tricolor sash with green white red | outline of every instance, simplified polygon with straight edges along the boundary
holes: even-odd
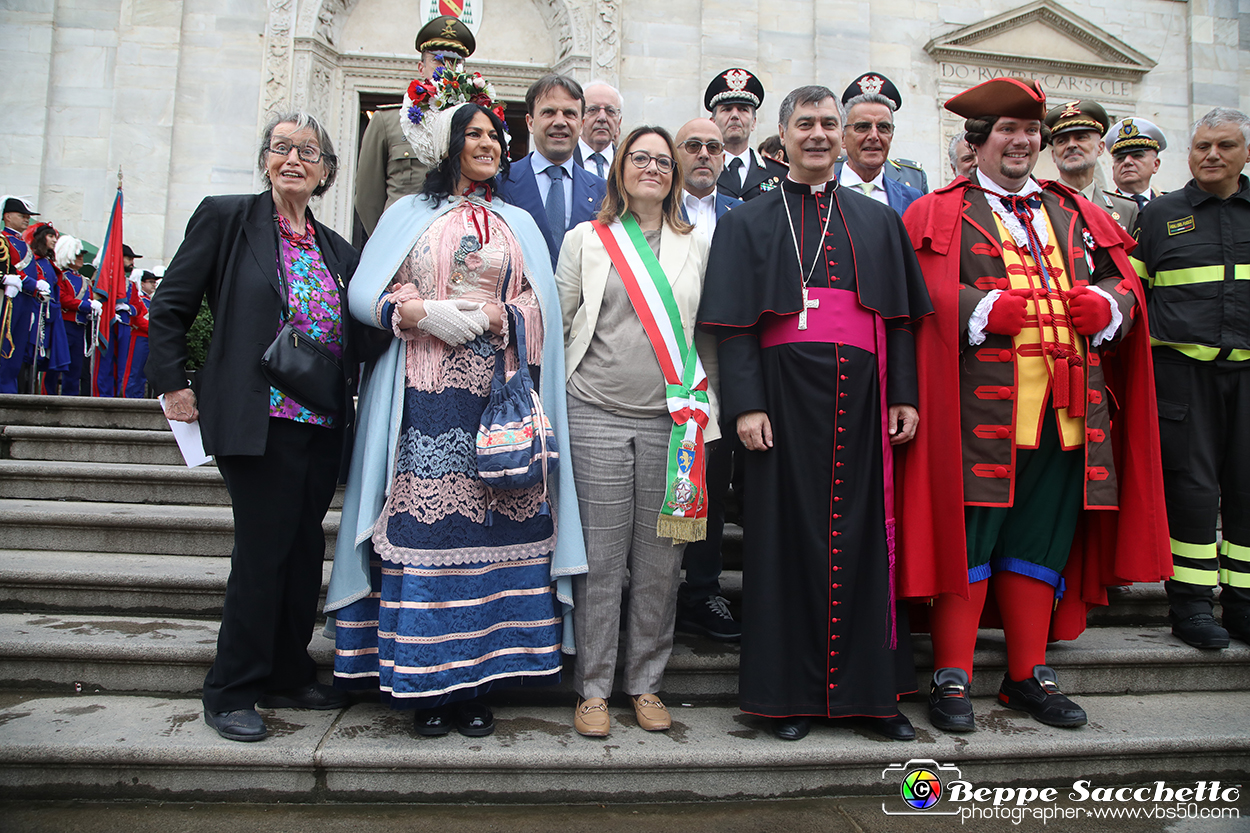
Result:
[[[609,226],[594,220],[593,226],[623,282],[633,306],[654,349],[666,382],[666,405],[675,423],[669,441],[665,499],[657,523],[657,535],[672,538],[677,544],[706,538],[707,506],[703,432],[711,417],[707,378],[692,341],[687,343],[679,312],[669,281],[633,215],[626,212]]]

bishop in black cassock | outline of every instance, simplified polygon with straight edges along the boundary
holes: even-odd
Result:
[[[884,735],[902,738],[915,735],[896,707],[898,695],[916,690],[905,607],[895,604],[892,586],[892,465],[883,404],[914,406],[918,399],[911,325],[933,309],[901,218],[885,205],[837,186],[832,170],[840,142],[836,107],[812,87],[795,90],[800,100],[782,134],[796,179],[728,213],[718,222],[709,257],[699,323],[718,335],[723,411],[726,421],[763,411],[772,430],[772,448],[746,452],[743,609],[739,696],[743,711],[775,718],[778,737],[797,739],[806,733],[810,717],[870,717]],[[876,343],[840,334],[852,318],[878,334]],[[885,353],[884,398],[878,355]]]

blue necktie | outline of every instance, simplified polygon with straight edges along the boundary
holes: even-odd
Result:
[[[1144,208],[1148,201],[1148,198],[1143,194],[1135,194],[1130,197],[1137,203],[1139,210],[1144,209]]]
[[[565,203],[562,182],[564,171],[562,167],[557,165],[552,165],[544,172],[551,178],[551,184],[548,191],[545,207],[549,225],[557,239],[561,237],[566,230],[565,209]]]
[[[590,159],[595,163],[597,170],[597,174],[602,178],[606,178],[606,159],[599,151],[591,154]]]

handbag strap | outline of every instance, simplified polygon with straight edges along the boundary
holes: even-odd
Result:
[[[279,280],[283,309],[282,322],[290,321],[291,315],[289,300],[289,288],[284,257],[282,249],[281,235],[279,228],[278,216],[276,211],[273,216],[277,255]]]

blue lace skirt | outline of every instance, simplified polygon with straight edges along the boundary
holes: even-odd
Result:
[[[545,684],[558,682],[561,666],[562,621],[549,570],[555,530],[541,490],[489,491],[477,476],[474,439],[487,396],[449,386],[437,393],[407,389],[392,493],[374,531],[370,595],[336,612],[335,684],[348,689],[379,688],[385,701],[394,708],[427,708],[479,696],[500,683]]]

